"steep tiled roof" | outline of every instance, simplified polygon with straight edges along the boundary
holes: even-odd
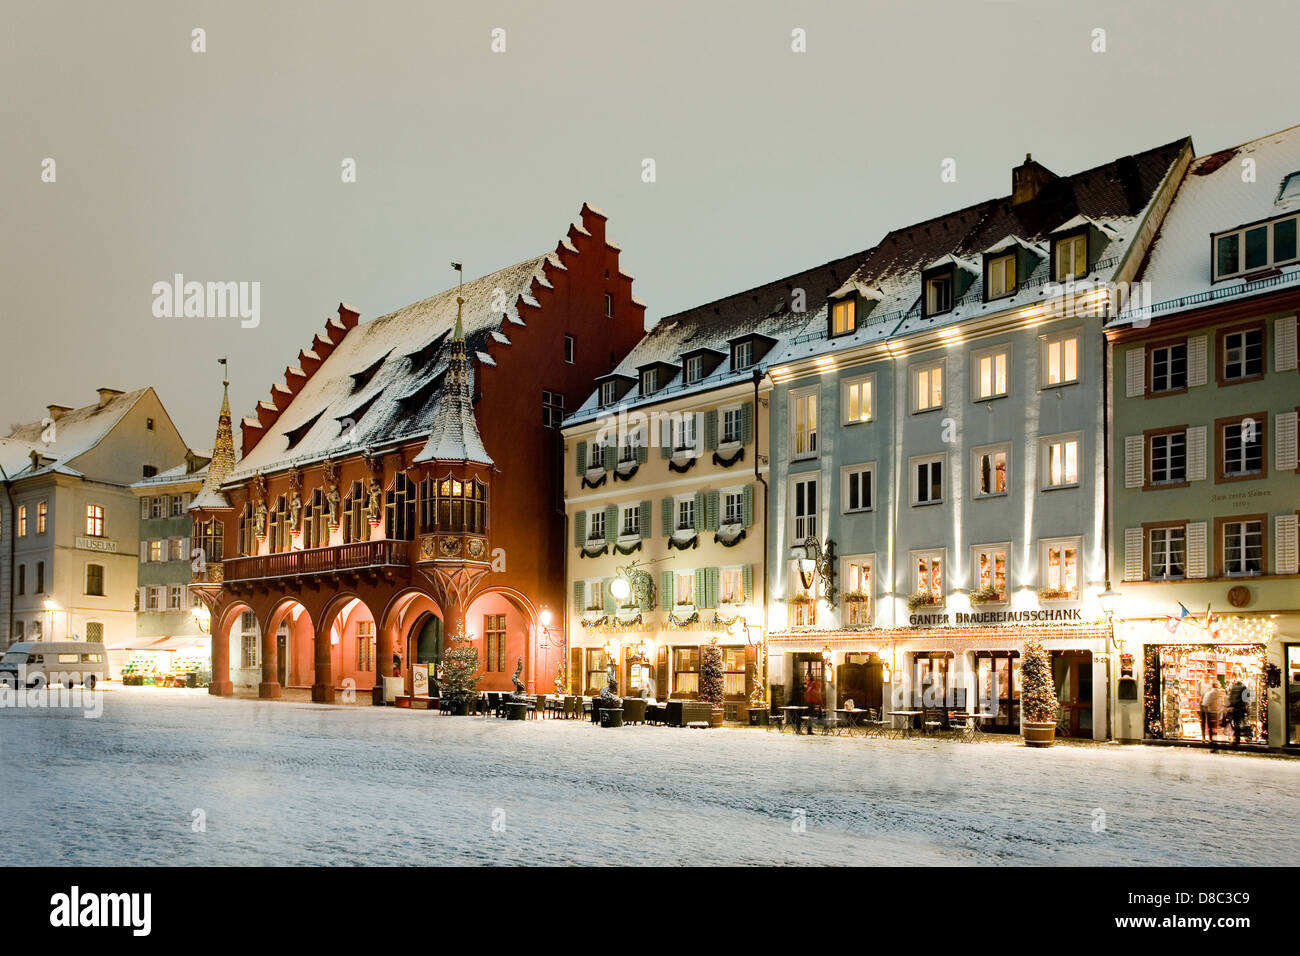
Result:
[[[53,441],[45,442],[47,426],[41,421],[14,426],[4,443],[3,465],[10,478],[31,476],[52,471],[74,475],[81,474],[69,463],[95,447],[148,391],[147,387],[109,397],[102,406],[97,403],[66,411],[55,420],[51,429]],[[24,463],[18,472],[9,469],[19,448],[23,450]],[[35,450],[41,457],[40,465],[34,470],[29,456]]]
[[[223,399],[220,407],[217,431],[210,461],[205,470],[204,483],[191,504],[191,510],[206,508],[225,508],[231,505],[220,487],[235,466],[236,458],[234,447],[228,389],[229,381],[223,381]]]
[[[493,464],[483,445],[474,414],[471,398],[464,335],[459,314],[448,352],[448,366],[445,377],[445,383],[435,404],[429,440],[414,460],[416,463],[430,461],[460,461],[488,465]],[[458,305],[464,301],[458,298]]]

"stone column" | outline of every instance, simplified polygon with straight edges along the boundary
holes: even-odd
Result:
[[[265,699],[279,699],[282,695],[282,688],[278,680],[278,655],[275,628],[265,627],[261,633],[262,656],[262,680],[259,686],[259,697]]]
[[[208,690],[210,695],[221,696],[233,695],[233,683],[230,678],[229,663],[230,631],[233,626],[222,628],[220,620],[214,616],[211,620],[214,626],[210,636],[211,644],[211,678]],[[237,614],[233,619],[236,623],[239,619]]]
[[[330,627],[326,627],[314,633],[314,682],[312,688],[312,701],[319,703],[334,703],[336,698],[333,680],[332,657],[332,646],[330,642]]]

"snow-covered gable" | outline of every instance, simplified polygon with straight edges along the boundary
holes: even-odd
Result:
[[[63,412],[51,427],[40,421],[14,426],[4,443],[0,461],[10,478],[31,476],[45,472],[56,472],[80,477],[81,473],[74,466],[75,460],[96,447],[150,389],[144,388],[112,396],[102,406],[98,403]],[[33,450],[40,456],[37,467],[33,469],[30,455]],[[52,441],[46,442],[45,437],[53,437]],[[17,456],[21,450],[21,464]]]

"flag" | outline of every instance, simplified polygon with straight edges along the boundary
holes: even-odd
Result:
[[[1171,633],[1176,633],[1181,623],[1179,618],[1172,615],[1166,615],[1165,629]]]
[[[1179,602],[1180,613],[1179,618],[1182,619],[1192,616],[1190,611],[1180,602]]]
[[[1211,606],[1207,604],[1207,609],[1205,629],[1211,636],[1217,639],[1220,633],[1221,625],[1219,621],[1212,614]]]

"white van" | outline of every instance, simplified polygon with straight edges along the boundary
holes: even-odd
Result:
[[[69,688],[78,683],[92,690],[99,681],[106,679],[107,669],[107,652],[102,644],[83,642],[19,642],[11,645],[0,660],[0,680],[12,687],[18,687],[20,674],[25,675],[27,686],[46,686],[52,683],[60,683]]]

